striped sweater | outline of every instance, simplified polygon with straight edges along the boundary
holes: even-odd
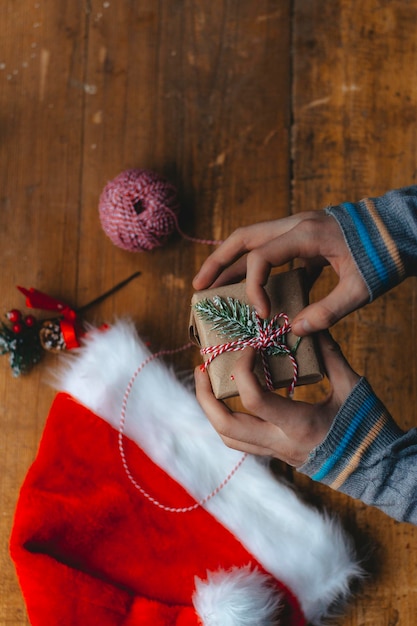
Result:
[[[400,429],[375,394],[366,379],[361,378],[339,411],[325,440],[311,452],[308,459],[298,470],[316,480],[326,484],[366,503],[379,508],[395,519],[417,524],[417,428],[406,432]],[[366,283],[371,301],[410,276],[417,275],[417,185],[392,191],[379,198],[366,199],[356,203],[347,203],[328,208],[327,212],[337,220],[353,257]]]

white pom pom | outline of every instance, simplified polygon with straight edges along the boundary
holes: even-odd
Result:
[[[256,569],[252,570],[249,565],[241,569],[237,568],[227,571],[221,570],[215,573],[208,572],[206,581],[196,578],[196,591],[193,597],[194,606],[202,621],[204,626],[260,626],[279,626],[279,612],[281,605],[281,597],[272,578],[260,572]]]

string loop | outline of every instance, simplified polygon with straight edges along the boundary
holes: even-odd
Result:
[[[171,355],[185,350],[195,346],[192,342],[178,348],[162,350],[150,355],[140,364],[131,377],[126,388],[122,401],[119,426],[118,439],[118,447],[123,467],[128,478],[132,485],[150,502],[157,507],[169,513],[185,513],[193,511],[203,506],[223,489],[235,474],[247,457],[246,453],[243,454],[235,465],[221,483],[214,488],[210,493],[200,500],[187,507],[174,507],[163,504],[146,491],[135,478],[131,472],[128,464],[124,447],[124,434],[127,412],[128,399],[133,388],[134,382],[142,370],[150,363],[157,358],[162,356]]]

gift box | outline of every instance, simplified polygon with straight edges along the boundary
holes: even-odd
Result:
[[[267,323],[257,319],[253,308],[248,305],[245,282],[199,291],[193,295],[191,303],[190,336],[202,349],[211,349],[218,354],[214,359],[210,353],[203,354],[205,363],[210,362],[208,370],[214,394],[219,400],[238,395],[237,387],[232,375],[236,360],[240,358],[244,343],[236,346],[240,326],[249,327],[256,334],[255,326],[261,324],[263,329],[267,328]],[[285,333],[275,341],[276,349],[269,347],[263,351],[268,365],[264,368],[262,355],[259,349],[254,370],[263,387],[267,387],[268,373],[274,389],[289,387],[293,384],[302,385],[318,382],[323,378],[321,362],[314,337],[310,336],[299,339],[291,331]],[[302,268],[270,276],[265,288],[271,301],[271,318],[278,315],[272,329],[289,323],[308,303],[308,294],[305,285],[305,272]],[[223,352],[225,344],[234,344],[227,350]]]

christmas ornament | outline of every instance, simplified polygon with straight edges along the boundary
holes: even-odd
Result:
[[[31,322],[28,326],[21,322],[21,312],[14,308],[5,315],[12,324],[10,326],[0,321],[0,355],[8,354],[11,368],[14,376],[16,377],[26,373],[36,364],[41,360],[43,351],[39,335],[39,330],[36,323]]]
[[[108,297],[138,276],[141,272],[137,272],[97,298],[80,308],[74,309],[64,302],[33,288],[27,289],[18,285],[17,289],[26,297],[26,307],[53,312],[57,315],[50,319],[38,319],[33,315],[27,315],[23,317],[21,310],[13,309],[6,313],[6,317],[10,324],[0,323],[0,355],[8,354],[12,372],[15,377],[28,373],[41,359],[45,351],[56,352],[73,349],[79,347],[79,340],[83,333],[82,315],[85,311]]]
[[[164,245],[171,234],[176,230],[183,238],[199,243],[215,245],[221,242],[213,240],[190,237],[181,230],[178,223],[179,204],[176,187],[164,177],[158,173],[144,169],[131,169],[121,173],[104,187],[99,200],[99,215],[103,230],[115,245],[123,249],[134,252],[149,251]]]
[[[224,487],[200,505],[238,462],[241,454],[224,446],[197,403],[194,393],[179,383],[172,370],[151,355],[130,324],[119,322],[103,333],[94,330],[82,339],[82,345],[72,359],[66,359],[58,376],[58,392],[50,411],[37,457],[23,484],[14,519],[10,546],[32,626],[72,624],[179,626],[248,626],[302,626],[322,623],[339,599],[347,599],[349,584],[360,575],[351,540],[336,519],[303,503],[293,489],[276,478],[264,464],[249,454]],[[128,481],[118,452],[119,418],[124,396],[138,363],[148,362],[131,384],[123,435],[126,458],[133,476],[164,509],[142,495]],[[166,509],[193,508],[185,516]]]

